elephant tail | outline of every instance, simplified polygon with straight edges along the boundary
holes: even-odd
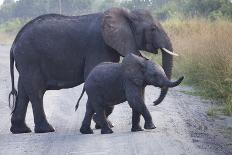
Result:
[[[85,91],[85,87],[84,86],[80,97],[79,98],[75,107],[75,111],[78,109],[79,105],[79,103],[81,99],[82,98]]]
[[[13,53],[14,47],[14,43],[12,47],[11,46],[10,55],[10,71],[11,77],[12,89],[10,93],[9,94],[8,100],[9,102],[9,107],[11,110],[11,114],[13,114],[15,110],[16,105],[17,91],[15,88],[14,77],[14,57]],[[12,96],[13,101],[11,104],[11,97]]]

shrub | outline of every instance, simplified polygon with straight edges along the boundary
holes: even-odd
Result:
[[[16,34],[19,30],[28,20],[17,19],[13,19],[15,20],[12,20],[5,22],[1,24],[0,25],[0,32],[3,32],[11,34]]]

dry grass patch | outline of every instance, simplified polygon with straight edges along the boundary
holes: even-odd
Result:
[[[11,35],[7,33],[1,32],[0,33],[0,44],[1,44],[11,45],[12,43],[13,38],[14,40],[14,35]]]
[[[171,20],[164,23],[165,26],[172,40],[174,48],[176,52],[180,53],[181,57],[175,58],[175,74],[178,75],[185,74],[187,82],[196,86],[199,91],[205,96],[222,102],[225,106],[225,113],[232,116],[232,22],[228,21],[219,21],[211,22],[206,20],[200,19],[192,19],[194,20],[185,21]]]

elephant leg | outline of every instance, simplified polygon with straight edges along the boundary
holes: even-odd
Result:
[[[112,122],[108,119],[108,116],[113,112],[114,106],[110,106],[105,108],[105,113],[108,124],[110,128],[113,128],[114,126]],[[94,114],[93,119],[94,120],[96,124],[95,127],[96,129],[100,129],[101,128],[99,124],[97,124],[95,120],[96,116],[96,114]]]
[[[16,99],[16,106],[11,118],[11,126],[10,131],[15,134],[22,133],[27,133],[31,132],[30,128],[26,125],[25,120],[26,113],[28,104],[29,103],[29,99],[27,95],[23,86],[23,81],[21,76],[19,76],[18,85],[18,95]]]
[[[140,125],[140,118],[141,114],[134,109],[132,109],[132,126],[131,130],[132,132],[143,131],[142,127]],[[144,100],[145,88],[143,88],[141,92],[141,97],[144,102]]]
[[[82,123],[82,125],[80,129],[80,132],[83,134],[93,134],[93,130],[91,128],[91,123],[92,117],[94,113],[94,111],[90,102],[88,100],[86,106],[86,111],[84,119]]]
[[[142,127],[140,125],[140,116],[141,114],[134,109],[132,109],[132,126],[131,130],[132,132],[143,131]]]
[[[141,104],[135,109],[140,113],[141,113],[144,118],[145,122],[144,128],[147,129],[155,129],[156,128],[154,124],[153,123],[151,115],[147,108],[145,104]]]
[[[96,123],[100,125],[101,127],[101,134],[109,134],[114,132],[110,129],[110,128],[106,118],[105,111],[105,109],[99,104],[95,104],[94,106],[94,110],[96,113],[95,119]]]
[[[108,118],[111,113],[113,112],[114,106],[110,106],[105,108],[105,113],[107,120],[108,123],[110,128],[113,128],[114,126],[112,122],[111,121],[110,122]]]
[[[144,128],[147,129],[154,129],[155,127],[152,121],[152,119],[151,115],[146,106],[144,102],[144,88],[137,87],[137,86],[128,82],[126,88],[126,96],[129,104],[132,109],[138,113],[139,113],[144,117],[145,123]],[[139,116],[134,116],[135,118]]]
[[[40,73],[41,72],[37,73],[34,72],[33,76],[32,76],[27,79],[27,84],[26,82],[27,87],[25,87],[29,97],[29,101],[30,100],[32,104],[32,108],[34,117],[35,128],[34,129],[35,133],[42,133],[53,132],[55,131],[53,127],[48,123],[44,110],[43,103],[43,97],[46,90],[46,86],[43,78]]]
[[[53,132],[55,131],[53,127],[49,124],[46,118],[45,111],[44,113],[43,100],[43,96],[45,92],[41,94],[38,91],[37,93],[31,96],[30,98],[32,105],[32,106],[34,117],[35,128],[34,129],[35,133],[42,133]]]

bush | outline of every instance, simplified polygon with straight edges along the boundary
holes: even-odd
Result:
[[[1,24],[0,25],[0,32],[3,32],[11,34],[16,34],[19,30],[28,20],[17,19],[13,19],[15,20],[8,21]]]
[[[14,20],[13,20],[0,24],[0,43],[3,44],[11,44],[15,36],[20,29],[28,20],[16,19]]]

